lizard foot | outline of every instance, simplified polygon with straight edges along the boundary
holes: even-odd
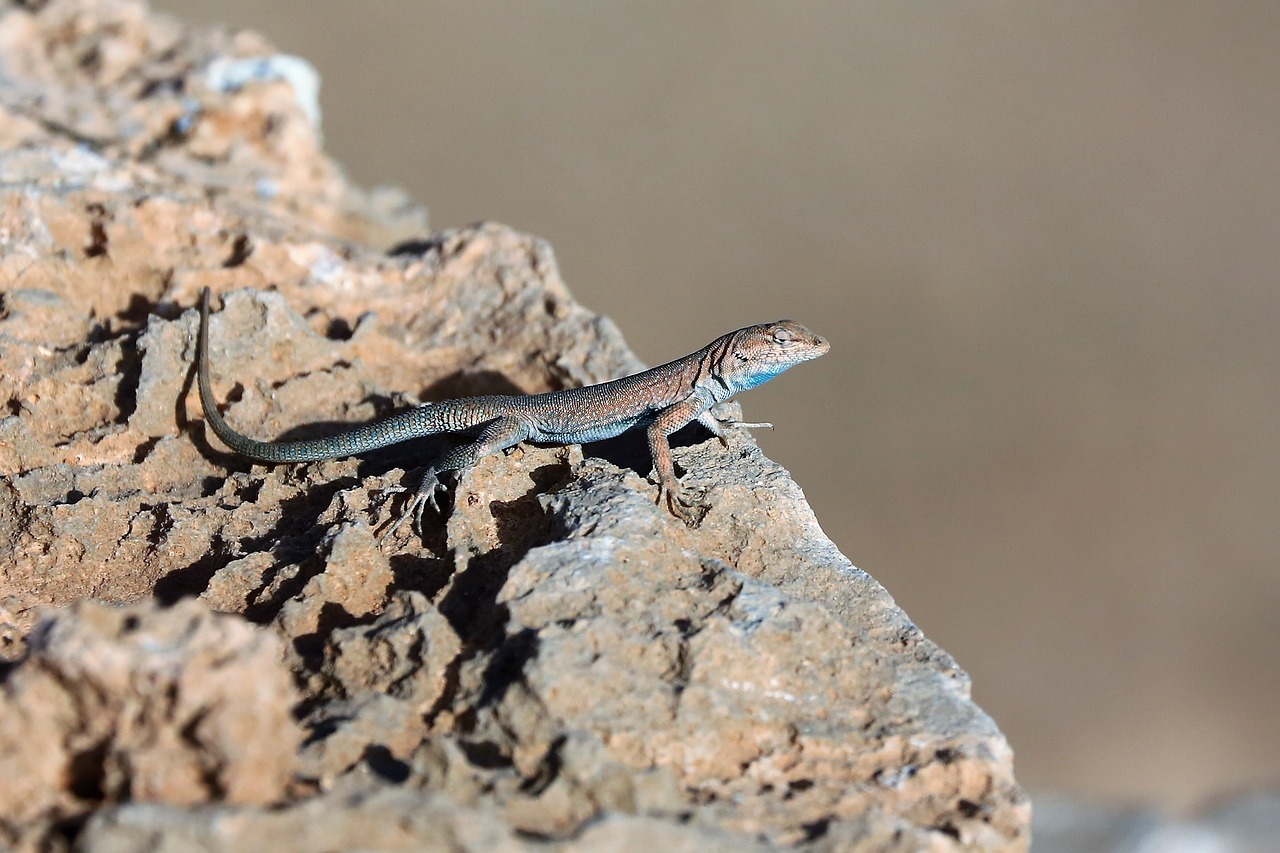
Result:
[[[712,416],[718,429],[714,427],[712,430],[724,448],[728,448],[729,444],[728,439],[729,431],[735,428],[748,430],[753,429],[774,429],[774,424],[767,422],[745,422],[728,419],[720,419]]]
[[[668,510],[688,527],[693,528],[697,527],[705,517],[710,507],[704,506],[698,507],[684,502],[678,488],[670,488],[660,485],[657,503],[661,505],[665,499]]]
[[[423,517],[428,504],[437,515],[441,512],[437,497],[437,492],[447,491],[447,487],[439,480],[437,472],[429,468],[414,495],[404,506],[395,520],[379,538],[380,546],[389,539],[408,517],[413,519],[412,529],[420,537],[424,537]],[[391,494],[406,491],[404,487],[398,486],[385,490]]]

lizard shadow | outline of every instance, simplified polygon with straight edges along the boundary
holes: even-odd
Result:
[[[472,557],[461,571],[453,575],[449,584],[437,601],[438,609],[456,631],[466,651],[451,662],[445,675],[447,685],[438,707],[452,705],[460,686],[460,671],[468,662],[477,658],[489,658],[480,679],[478,700],[459,718],[459,731],[468,732],[474,728],[477,709],[498,702],[511,686],[523,677],[524,664],[538,652],[537,633],[526,627],[509,636],[510,609],[498,599],[512,569],[530,550],[555,540],[557,525],[540,504],[539,496],[563,486],[571,476],[567,462],[539,466],[528,474],[533,484],[524,494],[510,501],[491,501],[487,506],[494,519],[496,546]],[[464,740],[468,748],[487,749],[502,762],[510,760],[497,744],[474,744]]]
[[[314,555],[326,531],[318,522],[320,515],[327,509],[338,492],[355,486],[358,482],[354,477],[343,477],[321,484],[280,502],[280,519],[273,527],[260,535],[237,540],[232,547],[223,537],[221,530],[215,531],[209,552],[188,565],[174,569],[158,578],[153,585],[153,594],[166,605],[187,597],[197,597],[207,590],[213,577],[230,563],[245,556],[269,551],[274,558],[254,595],[271,586],[283,570],[296,565],[305,566],[307,558]],[[320,570],[322,566],[308,574],[300,568],[297,576],[282,584],[268,603],[258,601],[246,607],[245,614],[251,621],[270,621],[284,601],[299,592],[308,579]],[[254,502],[258,483],[238,495],[247,503]]]
[[[642,478],[647,478],[653,469],[653,463],[643,429],[636,428],[616,437],[583,445],[584,456],[602,459],[620,468],[631,470]],[[705,442],[713,433],[694,421],[669,436],[670,447],[687,447]]]
[[[463,639],[473,641],[486,632],[486,623],[496,614],[505,623],[505,609],[497,604],[497,597],[511,570],[530,550],[552,541],[554,526],[539,501],[539,496],[558,487],[568,479],[567,464],[543,464],[529,473],[532,485],[523,495],[508,501],[495,500],[488,503],[487,510],[494,519],[496,544],[490,549],[471,558],[463,570],[452,577],[452,582],[438,602],[439,609]],[[460,500],[479,500],[475,495],[461,495]]]

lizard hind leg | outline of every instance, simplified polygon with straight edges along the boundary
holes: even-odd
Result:
[[[483,457],[513,446],[528,437],[530,433],[526,425],[518,417],[502,416],[486,424],[475,441],[454,448],[446,453],[433,465],[427,469],[419,486],[411,499],[406,503],[397,519],[379,540],[384,541],[408,518],[412,517],[414,530],[420,537],[424,536],[423,520],[428,505],[437,514],[442,514],[436,493],[448,490],[439,478],[440,474],[449,471],[459,471],[473,465]]]

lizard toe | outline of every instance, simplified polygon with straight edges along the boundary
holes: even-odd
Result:
[[[706,513],[707,507],[698,507],[694,504],[686,503],[678,492],[672,491],[667,491],[666,496],[667,507],[671,513],[691,528],[697,526]]]
[[[415,496],[412,506],[415,530],[420,537],[425,537],[425,527],[424,523],[427,507],[430,506],[435,515],[440,515],[441,511],[436,496],[436,492],[444,490],[444,486],[438,483],[428,491],[419,491]]]
[[[396,530],[400,527],[408,516],[408,511],[402,511],[394,517],[382,534],[378,539],[378,544],[381,548],[387,541],[391,539]]]

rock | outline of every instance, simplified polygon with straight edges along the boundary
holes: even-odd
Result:
[[[677,437],[675,456],[689,490],[711,506],[700,526],[690,530],[657,506],[642,436],[578,448],[518,448],[465,471],[446,516],[428,520],[426,542],[402,529],[381,549],[375,537],[445,439],[427,439],[359,458],[271,468],[236,458],[205,431],[190,377],[198,293],[207,285],[217,294],[210,336],[214,390],[233,426],[259,438],[306,436],[383,416],[410,399],[543,391],[605,380],[640,369],[614,324],[575,303],[545,242],[492,223],[427,235],[424,213],[393,192],[367,194],[347,184],[321,147],[311,70],[251,34],[188,28],[129,0],[57,0],[8,6],[0,16],[0,277],[0,474],[0,625],[6,753],[11,769],[0,784],[4,840],[27,848],[72,844],[84,850],[376,847],[383,849],[729,849],[804,844],[820,849],[1025,848],[1030,810],[999,728],[970,700],[968,679],[949,656],[923,636],[876,581],[851,565],[824,536],[796,484],[744,434],[724,448],[694,427]]]
[[[136,851],[177,850],[216,853],[249,850],[363,850],[459,853],[534,853],[538,851],[589,853],[635,849],[636,845],[676,853],[750,853],[770,848],[706,828],[624,814],[612,814],[588,826],[576,840],[557,843],[520,836],[504,823],[503,815],[490,807],[460,805],[446,797],[403,788],[377,787],[366,790],[327,794],[278,810],[209,808],[184,810],[144,803],[103,810],[88,823],[76,846],[85,853],[132,853]]]
[[[421,592],[405,591],[396,593],[384,611],[372,622],[327,632],[322,662],[317,669],[321,681],[312,694],[323,699],[307,722],[313,731],[324,733],[308,744],[309,776],[326,784],[359,764],[373,744],[386,757],[398,761],[410,757],[429,735],[428,723],[450,692],[454,664],[461,652],[461,641],[447,621]]]
[[[488,652],[462,662],[453,714],[472,721],[469,736],[486,744],[528,779],[536,779],[552,756],[563,774],[574,769],[559,745],[584,730],[604,744],[612,758],[633,769],[667,768],[718,825],[784,845],[813,839],[846,821],[885,828],[875,845],[908,838],[908,847],[926,846],[937,832],[972,846],[997,847],[1018,833],[1018,813],[993,805],[994,789],[1003,800],[1019,798],[1011,774],[993,775],[992,766],[1009,760],[1008,748],[993,725],[968,701],[968,684],[953,662],[871,589],[847,604],[806,597],[799,583],[790,592],[735,569],[723,559],[726,543],[714,523],[681,535],[662,535],[665,514],[623,474],[595,461],[580,463],[572,485],[542,499],[556,528],[552,543],[530,547],[508,571],[496,599],[507,620]],[[718,482],[772,482],[785,475],[744,439],[726,459],[711,443],[685,451],[683,465]],[[745,491],[718,500],[713,513],[749,517],[767,510],[778,545],[814,525],[810,511],[773,490]],[[864,586],[867,579],[845,561],[824,565],[778,551],[772,572],[845,573],[850,587]]]
[[[83,831],[77,847],[86,853],[126,853],[130,851],[179,850],[211,853],[250,850],[362,850],[460,853],[487,851],[531,851],[535,845],[518,839],[492,808],[462,806],[442,796],[406,789],[381,786],[315,797],[280,810],[218,808],[188,809],[136,804],[100,812]]]
[[[190,805],[212,801],[264,805],[283,800],[294,775],[302,732],[291,714],[298,697],[283,661],[278,636],[236,618],[215,614],[190,599],[165,610],[147,601],[123,608],[86,601],[47,616],[30,636],[27,658],[0,687],[0,837],[12,844],[33,826],[46,826],[78,820],[100,806],[129,801]]]

